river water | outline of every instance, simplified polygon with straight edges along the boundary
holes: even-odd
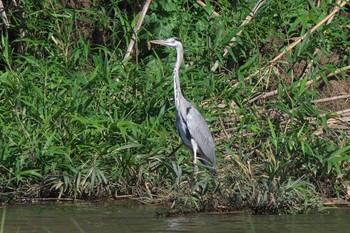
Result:
[[[84,233],[97,232],[101,233],[112,232],[196,232],[210,233],[214,232],[265,233],[293,233],[339,233],[350,232],[350,209],[346,208],[331,209],[318,213],[302,215],[254,215],[244,214],[220,215],[200,214],[176,217],[158,217],[157,213],[166,211],[165,207],[157,206],[146,206],[125,201],[119,202],[65,204],[23,205],[7,206],[6,209],[0,207],[0,218],[5,217],[4,224],[0,228],[0,233],[17,232],[21,233],[26,232],[34,233],[39,232],[61,233],[80,232]]]

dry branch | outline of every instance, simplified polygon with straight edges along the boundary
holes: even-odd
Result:
[[[130,42],[126,53],[124,59],[124,61],[129,57],[136,41],[136,37],[137,33],[139,30],[143,22],[145,16],[148,10],[150,4],[152,0],[146,0],[146,2],[141,12],[140,18],[139,19],[134,29],[133,28],[133,33],[132,38]]]
[[[0,0],[0,9],[2,20],[6,28],[9,28],[10,26],[5,10],[2,0]]]
[[[247,24],[251,21],[253,17],[261,6],[265,3],[265,0],[259,0],[254,7],[250,13],[245,19],[240,26],[241,27],[242,27]],[[230,41],[229,45],[224,49],[223,57],[227,55],[228,53],[228,48],[233,46],[234,42],[236,42],[236,36],[240,36],[243,30],[242,28]],[[215,72],[217,69],[219,65],[219,61],[217,60],[214,64],[212,68],[211,69],[212,72]]]

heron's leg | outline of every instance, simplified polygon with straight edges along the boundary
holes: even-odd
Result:
[[[194,158],[193,157],[194,169],[194,176],[196,179],[196,177],[198,173],[197,157],[197,150],[198,148],[197,143],[193,140],[195,139],[191,139],[191,142],[193,150],[193,154]]]

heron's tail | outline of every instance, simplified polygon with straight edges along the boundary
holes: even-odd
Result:
[[[217,171],[215,167],[215,161],[214,164],[208,160],[206,159],[204,159],[201,157],[199,158],[202,163],[202,166],[206,168],[211,174],[214,177],[218,176],[217,175]]]
[[[212,167],[207,167],[208,170],[214,178],[217,176],[217,172],[216,168]]]

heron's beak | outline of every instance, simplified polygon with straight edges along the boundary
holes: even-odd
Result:
[[[152,40],[148,42],[150,43],[162,45],[167,45],[165,41],[163,40]]]
[[[151,44],[156,44],[163,45],[167,46],[167,43],[163,40],[152,40],[147,43],[148,44],[148,48],[150,51],[151,47]]]

